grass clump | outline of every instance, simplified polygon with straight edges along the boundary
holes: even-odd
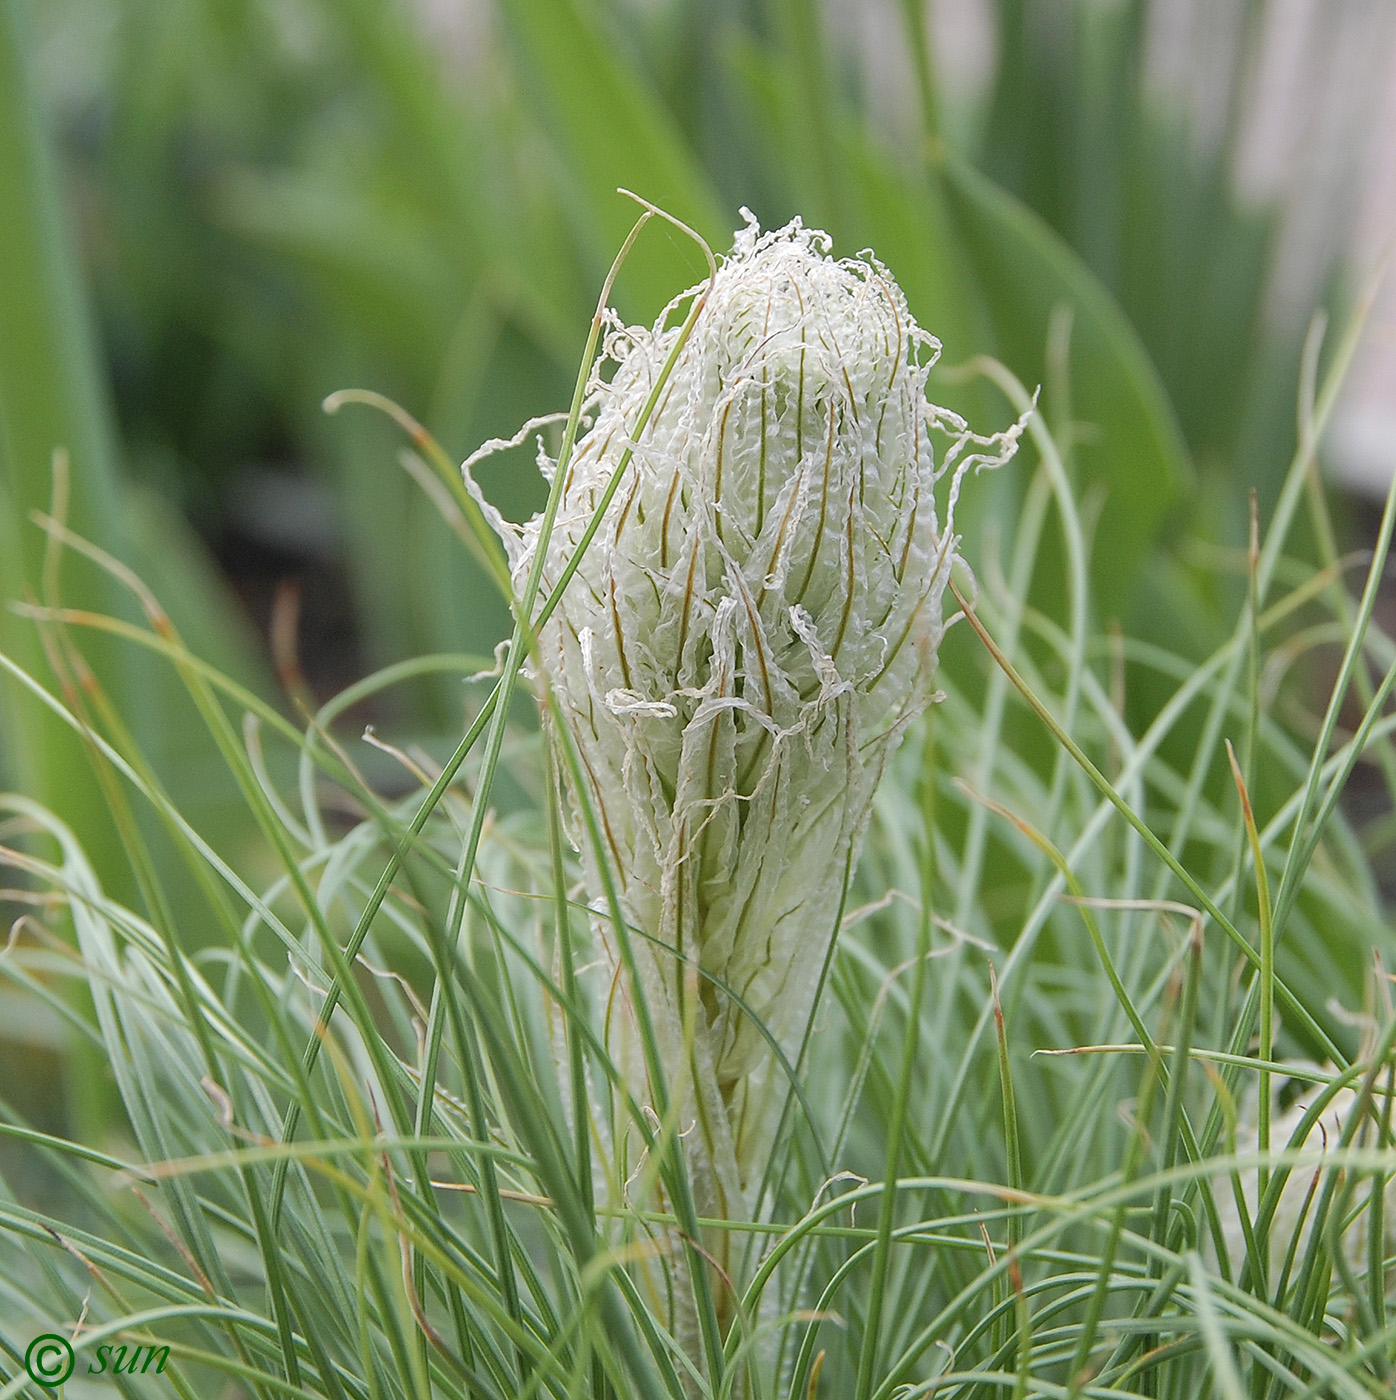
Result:
[[[518,699],[522,665],[605,539],[557,514],[604,321],[604,292],[557,460],[543,537],[561,521],[567,561],[550,574],[542,545],[513,575],[514,637],[496,665],[439,655],[396,666],[295,723],[198,660],[137,580],[50,521],[52,545],[83,549],[134,592],[145,626],[64,610],[56,595],[31,611],[53,654],[79,679],[82,629],[103,628],[175,672],[200,710],[266,843],[254,860],[218,850],[181,814],[94,683],[57,698],[8,661],[5,670],[81,736],[123,831],[140,899],[112,900],[65,825],[23,795],[3,798],[3,856],[24,909],[0,962],[11,1001],[63,1028],[73,1066],[103,1064],[120,1110],[74,1130],[47,1130],[10,1103],[0,1130],[25,1173],[0,1208],[6,1244],[0,1397],[21,1393],[30,1336],[57,1329],[74,1341],[74,1394],[107,1339],[170,1346],[163,1385],[181,1395],[379,1397],[985,1396],[1387,1394],[1394,1344],[1386,1185],[1392,1175],[1390,929],[1340,792],[1357,762],[1388,753],[1396,650],[1371,620],[1394,521],[1391,501],[1358,598],[1348,595],[1350,562],[1286,556],[1301,507],[1326,537],[1321,496],[1305,490],[1332,389],[1315,396],[1275,514],[1242,560],[1235,629],[1202,665],[1100,628],[1067,447],[1000,366],[974,365],[1024,427],[1023,504],[1008,538],[977,540],[980,593],[947,576],[966,618],[942,642],[944,702],[909,720],[872,805],[809,1033],[775,1045],[761,1085],[775,1122],[733,1207],[715,1198],[683,1113],[655,1093],[673,1046],[640,1017],[631,1029],[645,1072],[613,1047],[622,1000],[643,984],[625,949],[654,948],[578,774],[583,744],[547,743]],[[355,743],[340,718],[355,700],[430,673],[468,681],[465,735],[449,754]],[[1306,745],[1286,715],[1305,695],[1297,673],[1272,685],[1269,658],[1337,636],[1339,667]],[[1036,611],[1027,588],[1049,539],[1064,564],[1063,607]],[[176,908],[153,876],[155,847],[185,859],[199,896]],[[664,362],[629,437],[640,445],[678,354]],[[701,960],[687,964],[692,1008],[704,1004]],[[1141,716],[1131,705],[1136,688],[1168,697]],[[485,512],[467,495],[459,519],[481,527]]]

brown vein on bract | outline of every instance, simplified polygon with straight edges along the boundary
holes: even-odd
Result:
[[[589,455],[594,457],[597,462],[605,460],[607,454],[616,435],[620,430],[619,425],[612,425],[603,440],[592,449],[592,441],[589,437],[581,443],[571,458],[573,465],[587,460]],[[569,469],[569,485],[571,478]]]
[[[818,339],[824,347],[831,351],[847,390],[848,403],[854,423],[858,422],[857,406],[846,363],[840,346],[835,336],[825,308],[828,296],[823,296],[819,308],[822,318],[822,323],[818,332]],[[829,396],[831,420],[836,402],[836,394],[831,380]]]
[[[769,360],[763,360],[762,369],[760,444],[758,470],[756,525],[754,535],[759,537],[764,521],[764,503],[768,445],[767,414],[767,397],[770,373]],[[768,296],[763,331],[763,342],[769,338],[771,316],[774,299],[773,289]]]
[[[664,390],[660,400],[658,401],[649,421],[653,423],[661,421],[664,414],[667,410],[675,388],[675,381],[678,375],[672,375]]]
[[[626,654],[617,600],[615,577],[612,573],[609,583],[609,603],[616,643],[617,653],[624,685],[627,690],[632,688],[631,674]]]
[[[880,669],[867,683],[867,689],[872,689],[881,681],[893,664],[902,647],[906,642],[923,606],[927,602],[942,567],[947,567],[943,550],[933,566],[930,581],[911,611],[907,623]]]
[[[845,602],[834,645],[830,653],[831,660],[836,660],[842,645],[851,615],[855,590],[855,542],[853,493],[850,489],[846,542],[848,547],[847,554],[847,585]]]
[[[674,501],[679,491],[680,481],[680,475],[677,468],[673,474],[663,513],[661,536],[661,567],[668,568],[669,534],[670,519]]]
[[[642,576],[643,582],[651,589],[653,610],[657,617],[662,611],[664,595],[657,579],[652,571],[646,569]]]
[[[586,771],[592,787],[593,805],[599,816],[607,843],[610,847],[618,870],[624,873],[625,867],[617,840],[611,829],[608,811],[606,807],[597,796],[601,790],[596,774],[583,748],[577,744],[578,756]]]
[[[746,610],[752,631],[752,640],[760,670],[763,689],[765,693],[765,713],[774,720],[774,697],[769,668],[760,632],[761,620],[747,589],[743,586],[740,591],[743,604]]]
[[[638,476],[632,474],[628,486],[628,493],[617,517],[613,534],[614,543],[618,546],[629,513],[638,498],[640,487]]]
[[[725,716],[730,719],[731,711],[718,711],[713,714],[709,733],[704,798],[710,801],[715,798],[716,774],[718,759],[719,726]],[[705,904],[703,893],[704,864],[707,848],[707,823],[706,819],[700,826],[697,835],[697,880],[695,886],[695,899],[703,913]],[[715,807],[708,810],[715,811]]]
[[[795,603],[801,603],[811,581],[821,548],[827,515],[828,496],[833,462],[835,430],[837,406],[832,396],[829,401],[829,424],[818,520],[805,577],[795,596]]]
[[[848,394],[848,405],[853,422],[856,426],[860,421],[857,401],[846,366],[842,366],[841,371]]]
[[[751,778],[754,771],[764,759],[767,747],[774,742],[770,732],[763,726],[758,729],[755,745],[747,760],[745,767],[737,770],[737,793],[747,796],[751,796]],[[746,818],[739,807],[739,825],[744,828]]]
[[[786,533],[789,528],[800,493],[800,481],[792,482],[786,507],[776,536],[767,569],[764,571],[762,587],[757,598],[758,609],[764,603],[768,590],[765,580],[775,569],[782,550]],[[797,465],[797,473],[803,477],[805,469],[803,463]]]
[[[721,499],[722,491],[723,458],[728,420],[735,401],[730,397],[723,411],[719,427],[715,470],[713,510],[715,529],[719,541],[723,540]]]
[[[891,558],[891,548],[888,542],[883,538],[872,519],[865,515],[862,519],[862,529],[874,539],[880,548],[882,553],[887,559]],[[861,507],[863,502],[859,501]]]
[[[906,573],[920,505],[921,493],[920,472],[916,469],[919,462],[921,424],[920,413],[913,416],[915,420],[910,473],[913,495],[907,520],[906,538],[900,565],[896,573],[898,583],[902,582]]]
[[[682,670],[684,650],[687,639],[689,620],[693,604],[694,585],[699,555],[699,544],[696,538],[692,542],[689,566],[680,618],[680,627],[678,640],[676,676]]]
[[[773,762],[777,765],[774,778],[771,784],[768,821],[773,828],[777,824],[781,793],[781,780],[783,772],[781,751],[777,751],[773,756]],[[740,938],[760,887],[762,872],[758,871],[735,922],[733,937],[734,946]],[[771,938],[776,920],[768,929],[765,944],[766,961],[770,961]],[[744,1000],[751,984],[750,977],[745,986],[737,990]]]
[[[800,907],[796,903],[793,909],[788,909],[766,925],[766,937],[762,944],[762,960],[742,986],[742,1000],[747,1001],[753,986],[760,975],[763,966],[769,967],[773,960],[774,945],[776,945],[776,931],[783,919]],[[770,789],[770,805],[772,805],[772,823],[777,821],[777,807],[780,801],[780,780],[784,770],[777,766],[776,779]],[[752,892],[755,896],[756,886],[752,885]]]
[[[905,342],[899,309],[884,278],[874,277],[876,284],[886,298],[892,310],[893,319],[897,329],[897,344],[895,352],[892,356],[887,394],[883,398],[875,438],[876,449],[880,459],[882,452],[882,434],[886,413],[890,402],[892,389],[898,373],[901,368]],[[887,349],[891,351],[890,341],[886,341]]]

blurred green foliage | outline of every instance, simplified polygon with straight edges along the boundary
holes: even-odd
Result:
[[[1204,500],[1203,535],[1240,531],[1248,485],[1272,489],[1291,453],[1294,346],[1275,344],[1260,310],[1273,252],[1273,220],[1239,211],[1228,181],[1235,131],[1206,155],[1180,136],[1185,117],[1145,89],[1143,56],[1152,4],[997,0],[998,62],[981,105],[948,121],[921,5],[902,5],[919,136],[900,145],[873,127],[856,79],[807,1],[511,0],[458,8],[375,0],[2,0],[12,44],[28,47],[40,80],[12,88],[0,138],[11,144],[40,102],[62,155],[68,220],[77,221],[81,275],[68,256],[56,204],[26,214],[57,271],[52,318],[72,356],[100,366],[61,418],[26,443],[7,440],[3,539],[35,537],[25,511],[47,493],[49,444],[73,449],[75,523],[102,538],[142,482],[217,544],[247,468],[269,468],[324,484],[318,519],[276,521],[280,537],[335,538],[369,664],[437,650],[487,651],[507,625],[503,605],[432,504],[396,462],[401,436],[361,409],[326,420],[318,407],[329,390],[359,384],[400,400],[456,455],[564,403],[599,282],[634,213],[615,187],[630,187],[691,223],[722,252],[745,204],[769,227],[797,214],[829,229],[844,252],[872,247],[905,287],[914,315],[944,341],[946,366],[994,353],[1041,395],[1051,422],[1080,422],[1069,467],[1095,515],[1093,581],[1123,619],[1204,643],[1222,615],[1179,565],[1153,563]],[[208,581],[191,534],[167,514],[155,529],[147,523],[107,541],[141,567],[137,536],[157,539],[164,597],[205,599],[188,622],[196,649],[254,680],[258,665]],[[649,319],[702,268],[677,236],[646,235],[615,296],[626,317]],[[506,514],[525,515],[541,498],[527,451],[481,473]],[[0,362],[0,402],[22,401],[64,370],[25,352]],[[975,491],[967,526],[1012,519],[1023,476],[1006,473]],[[944,381],[936,396],[984,421],[1009,415],[984,389]],[[413,720],[434,730],[458,723],[459,692],[443,681]],[[36,591],[33,538],[7,592]],[[67,597],[110,609],[109,588],[75,581]],[[1051,612],[1059,589],[1046,556],[1034,598]],[[32,739],[11,725],[2,738],[7,767]],[[79,314],[83,285],[91,295],[99,347]],[[1200,460],[1209,489],[1190,489]],[[108,446],[77,449],[94,430]]]

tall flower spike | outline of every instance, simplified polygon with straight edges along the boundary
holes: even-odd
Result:
[[[926,376],[941,346],[914,323],[894,279],[876,259],[834,261],[828,237],[799,223],[763,235],[747,211],[747,225],[710,285],[709,297],[638,442],[631,433],[679,333],[669,324],[681,296],[649,331],[611,320],[588,403],[591,425],[572,454],[545,560],[544,589],[554,586],[576,550],[627,447],[634,456],[575,575],[539,637],[534,661],[579,754],[586,793],[569,790],[575,816],[585,800],[599,817],[602,852],[577,835],[594,905],[603,906],[602,861],[617,882],[669,1088],[686,1129],[701,1213],[735,1217],[748,1210],[787,1090],[771,1046],[796,1059],[838,923],[843,888],[883,767],[911,719],[929,702],[954,544],[952,509],[964,471],[1008,459],[1024,424],[986,438],[925,398]],[[539,519],[516,529],[492,514],[521,581],[539,543]],[[932,488],[949,471],[945,528],[940,527]],[[619,967],[613,929],[597,920]],[[550,480],[555,467],[540,448],[540,467]]]

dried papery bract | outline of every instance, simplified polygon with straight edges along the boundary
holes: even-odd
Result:
[[[594,907],[603,908],[603,861],[616,883],[703,1213],[737,1219],[750,1210],[788,1087],[772,1046],[796,1060],[839,920],[842,891],[883,767],[909,722],[929,701],[954,546],[953,506],[963,472],[1011,456],[1023,424],[984,438],[924,395],[939,343],[914,323],[894,279],[876,260],[832,260],[827,236],[795,223],[764,235],[748,216],[642,433],[632,433],[679,333],[670,323],[696,289],[677,299],[651,330],[611,321],[587,405],[590,424],[568,463],[556,522],[546,546],[544,589],[562,577],[628,447],[634,456],[559,605],[537,637],[535,674],[554,694],[586,791],[569,791],[575,816],[589,802],[603,837],[597,851],[576,827]],[[491,512],[520,580],[535,559],[540,521],[515,529]],[[945,521],[941,524],[932,490],[947,473]],[[614,928],[597,920],[619,967]],[[554,465],[539,446],[539,466],[551,481]],[[621,1005],[633,1004],[635,988],[621,985]]]

